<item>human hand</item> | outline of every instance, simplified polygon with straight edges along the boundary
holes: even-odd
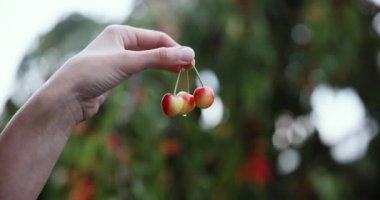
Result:
[[[161,32],[119,25],[113,25],[108,27],[93,41],[82,51],[66,62],[62,68],[54,74],[46,84],[46,88],[54,90],[56,95],[61,95],[59,99],[65,104],[65,108],[69,108],[73,120],[78,123],[92,116],[97,112],[100,105],[103,104],[110,91],[117,85],[130,76],[147,68],[156,68],[170,71],[179,72],[182,67],[189,65],[194,58],[194,51],[188,47],[182,47],[166,34]]]

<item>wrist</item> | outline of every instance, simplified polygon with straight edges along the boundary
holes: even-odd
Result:
[[[62,86],[53,85],[53,83],[47,82],[32,98],[36,103],[41,104],[48,114],[50,116],[55,117],[59,117],[61,123],[64,127],[68,127],[72,128],[82,120],[82,110],[79,104],[75,95],[70,89],[65,87],[61,85]]]

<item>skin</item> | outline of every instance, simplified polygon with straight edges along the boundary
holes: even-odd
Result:
[[[13,199],[36,199],[44,186],[75,125],[93,116],[104,102],[112,89],[130,76],[148,68],[156,68],[170,71],[179,72],[182,66],[187,66],[194,58],[194,51],[190,48],[181,46],[167,35],[161,32],[136,28],[128,26],[113,25],[108,27],[83,50],[65,63],[28,101],[13,117],[0,135],[0,199],[4,200]]]

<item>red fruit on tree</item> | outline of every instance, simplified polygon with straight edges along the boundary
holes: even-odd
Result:
[[[194,97],[193,95],[183,91],[180,92],[176,95],[179,96],[183,99],[183,105],[181,110],[179,114],[185,115],[186,114],[190,113],[195,107],[195,102]]]
[[[178,140],[174,139],[166,139],[161,143],[160,148],[161,153],[167,156],[177,156],[181,151],[181,145]]]
[[[198,87],[194,92],[194,99],[197,106],[197,107],[202,108],[206,108],[210,107],[213,103],[215,97],[213,89],[209,87],[205,86],[201,87]]]
[[[166,115],[171,117],[179,114],[183,106],[183,99],[182,97],[173,95],[169,93],[167,93],[163,96],[161,104],[162,105],[162,109],[165,114]]]

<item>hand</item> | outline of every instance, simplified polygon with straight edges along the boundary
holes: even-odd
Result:
[[[64,103],[71,109],[72,115],[76,123],[87,119],[95,114],[110,92],[114,87],[130,76],[147,68],[157,68],[177,72],[184,66],[189,65],[194,58],[194,51],[188,47],[182,47],[166,34],[161,32],[150,30],[136,28],[128,26],[113,25],[108,27],[93,41],[81,52],[72,58],[48,81],[47,86],[54,90],[61,89],[60,93],[65,95]]]

